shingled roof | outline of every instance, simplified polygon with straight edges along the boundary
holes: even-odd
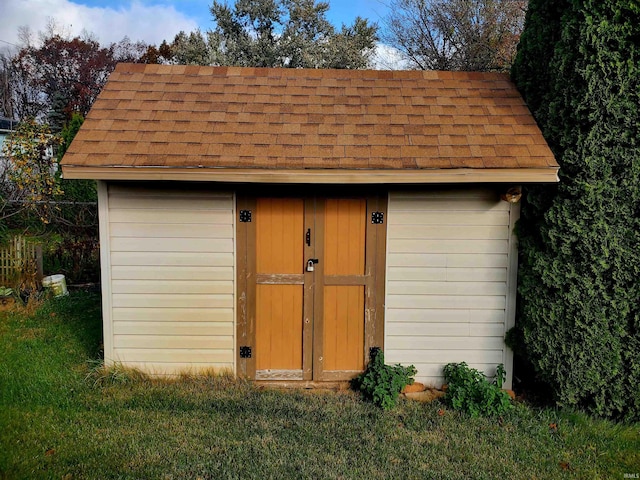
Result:
[[[191,180],[253,182],[346,183],[556,182],[558,165],[518,91],[505,74],[472,72],[319,70],[118,64],[62,161],[65,178]]]

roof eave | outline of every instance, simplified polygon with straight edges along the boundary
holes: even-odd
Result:
[[[486,168],[480,169],[464,168],[405,170],[337,169],[258,169],[212,168],[144,167],[110,166],[96,167],[69,165],[62,165],[64,179],[124,180],[135,181],[194,181],[228,183],[271,183],[294,184],[446,184],[469,183],[558,183],[558,167],[536,168]]]

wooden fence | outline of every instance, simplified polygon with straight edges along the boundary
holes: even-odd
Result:
[[[18,235],[12,237],[6,245],[0,247],[0,285],[7,286],[12,286],[17,282],[24,281],[21,277],[25,275],[34,276],[41,281],[43,268],[42,257],[42,245],[29,241],[26,237]]]

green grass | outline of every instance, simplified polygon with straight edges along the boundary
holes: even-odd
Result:
[[[95,295],[75,294],[68,298],[50,301],[32,315],[0,313],[0,478],[114,479],[335,478],[489,478],[624,478],[624,474],[640,473],[640,424],[628,425],[593,419],[581,413],[531,408],[521,404],[502,419],[473,419],[448,409],[439,403],[425,405],[402,400],[397,408],[386,412],[364,401],[355,393],[319,393],[258,390],[248,383],[222,377],[185,378],[175,382],[155,381],[122,370],[103,375],[91,370],[98,356],[100,337],[99,300]]]

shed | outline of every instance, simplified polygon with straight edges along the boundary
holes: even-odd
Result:
[[[317,70],[120,64],[111,76],[62,162],[65,179],[98,179],[105,360],[139,368],[155,374],[227,369],[250,379],[307,383],[347,380],[365,368],[371,347],[383,348],[387,361],[417,366],[417,380],[439,386],[444,363],[464,361],[490,374],[503,362],[511,384],[512,354],[504,343],[504,334],[515,322],[517,243],[513,231],[520,204],[500,199],[511,186],[557,181],[558,166],[523,100],[507,76],[499,73]]]

